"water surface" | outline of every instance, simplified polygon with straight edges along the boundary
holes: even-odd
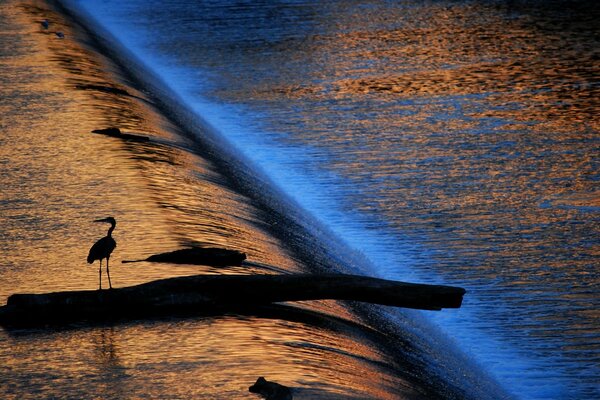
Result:
[[[111,215],[118,219],[114,235],[118,245],[111,259],[112,284],[119,287],[164,277],[205,273],[285,273],[335,267],[343,257],[333,257],[323,244],[291,218],[281,213],[282,207],[268,207],[255,192],[270,192],[257,183],[253,190],[243,189],[222,156],[201,145],[175,117],[166,113],[157,98],[109,57],[100,53],[93,35],[38,0],[23,3],[11,1],[0,4],[0,77],[2,81],[0,159],[2,166],[0,205],[1,242],[0,300],[3,304],[11,293],[97,289],[97,266],[84,262],[90,245],[105,234],[107,227],[91,221]],[[116,323],[71,325],[62,329],[0,330],[0,397],[8,399],[73,398],[257,398],[246,390],[260,376],[294,387],[295,398],[354,399],[490,398],[503,391],[484,373],[468,366],[460,372],[460,357],[415,334],[421,326],[408,317],[404,328],[382,320],[374,308],[367,314],[335,302],[322,301],[287,308],[236,315]],[[121,265],[121,260],[136,259],[191,244],[222,246],[247,252],[249,262],[240,267],[221,269],[207,267],[144,263]],[[112,126],[151,137],[149,142],[126,141],[89,133],[94,129]],[[50,22],[47,30],[39,23],[46,18]]]
[[[434,319],[457,345],[513,393],[524,398],[593,398],[598,396],[598,301],[599,229],[599,48],[598,5],[594,2],[451,1],[235,2],[181,2],[81,2],[84,8],[170,86],[186,103],[310,214],[368,260],[357,259],[358,268],[386,277],[457,284],[470,289],[462,313],[442,313]]]

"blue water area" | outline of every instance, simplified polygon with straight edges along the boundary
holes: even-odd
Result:
[[[386,278],[463,285],[469,292],[462,309],[433,316],[413,316],[428,319],[439,332],[438,341],[456,349],[495,378],[511,393],[522,399],[588,399],[600,397],[598,384],[600,347],[598,297],[600,241],[599,136],[600,55],[598,5],[594,2],[468,1],[312,1],[249,2],[229,1],[87,1],[74,2],[157,76],[242,159],[246,166],[262,174],[295,203],[317,235],[330,234],[353,251],[354,268]]]

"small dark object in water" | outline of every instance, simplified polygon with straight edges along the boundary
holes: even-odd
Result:
[[[292,400],[293,398],[291,389],[287,387],[277,383],[268,381],[263,377],[259,377],[254,385],[249,387],[249,391],[253,393],[257,393],[265,397],[266,400]]]
[[[95,133],[113,137],[127,140],[138,141],[150,141],[149,137],[145,136],[130,134],[121,132],[119,128],[112,127],[110,128],[92,130],[92,133]]]
[[[46,19],[45,19],[41,21],[41,24],[44,29],[48,29],[49,25],[49,21]]]
[[[116,87],[106,85],[88,84],[78,84],[74,87],[80,90],[91,90],[114,94],[119,95],[127,96],[131,96],[126,90]],[[107,128],[110,129],[119,129],[117,128]]]
[[[119,128],[111,127],[110,128],[98,129],[92,130],[93,133],[104,134],[104,135],[113,136],[121,136],[122,133]]]
[[[211,266],[239,266],[246,258],[246,254],[239,251],[219,248],[210,248],[192,247],[190,248],[182,249],[154,255],[142,260],[126,261],[122,263],[126,263],[143,261],[158,262],[163,262],[181,264],[208,265]]]
[[[63,39],[65,36],[63,32],[57,31],[59,32],[55,32],[55,34],[58,38]]]

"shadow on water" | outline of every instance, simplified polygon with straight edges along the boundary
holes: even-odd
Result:
[[[128,397],[127,382],[130,378],[125,364],[121,359],[118,338],[116,333],[113,327],[108,326],[94,330],[91,334],[90,338],[95,347],[93,353],[96,357],[93,363],[97,369],[98,374],[107,378],[103,392],[112,392],[111,396],[124,398]]]

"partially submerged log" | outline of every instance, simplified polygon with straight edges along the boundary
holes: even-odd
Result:
[[[75,88],[81,90],[89,90],[96,91],[113,94],[127,96],[131,96],[126,90],[116,87],[108,85],[84,84],[75,85]]]
[[[189,248],[153,255],[143,260],[125,260],[121,262],[125,263],[140,262],[142,261],[182,264],[204,265],[213,266],[239,266],[246,258],[246,254],[238,251],[220,248],[210,248],[193,247]]]
[[[138,141],[145,142],[150,140],[150,137],[135,134],[127,133],[122,132],[119,128],[112,127],[110,128],[98,129],[92,130],[92,133],[102,134],[103,135],[131,141]]]
[[[14,325],[35,325],[83,320],[90,321],[117,318],[143,318],[175,314],[191,311],[202,314],[227,313],[241,308],[257,306],[278,302],[328,299],[358,301],[400,307],[430,310],[460,307],[465,290],[457,287],[407,283],[353,275],[328,274],[323,275],[300,274],[296,275],[199,275],[158,280],[134,286],[108,290],[53,292],[44,294],[15,294],[9,297],[6,306],[0,307],[0,324],[7,326]]]

